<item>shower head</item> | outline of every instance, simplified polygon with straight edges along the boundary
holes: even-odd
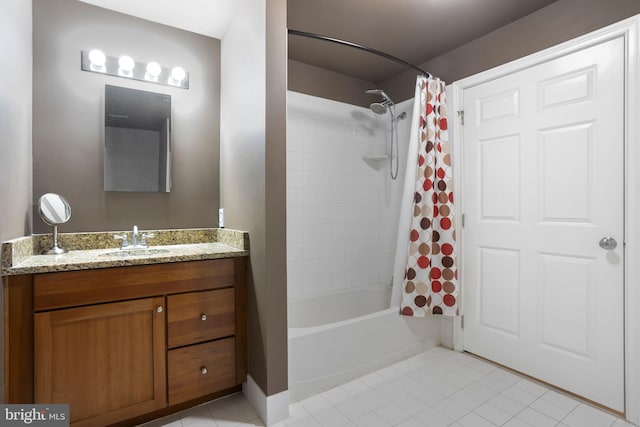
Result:
[[[388,110],[387,104],[386,106],[385,103],[373,103],[370,105],[370,109],[375,113],[381,115],[385,114]]]
[[[373,89],[367,90],[364,92],[368,94],[378,95],[385,99],[381,102],[375,102],[370,105],[370,109],[375,113],[381,115],[385,114],[389,111],[389,107],[394,105],[394,103],[391,99],[383,90],[379,89]]]
[[[392,105],[394,104],[392,100],[390,98],[383,90],[379,89],[373,89],[369,90],[366,90],[365,93],[377,95],[382,96],[386,102]]]

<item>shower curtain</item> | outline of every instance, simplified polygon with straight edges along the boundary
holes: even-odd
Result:
[[[411,225],[407,240],[399,240],[398,248],[404,256],[397,258],[395,273],[398,278],[399,268],[403,270],[401,286],[396,286],[394,299],[400,299],[401,313],[407,316],[422,317],[433,314],[459,315],[453,200],[453,185],[446,113],[445,83],[437,79],[419,76],[417,81],[408,165],[414,164],[406,169],[405,188],[411,199],[403,210],[407,216],[411,214]],[[407,235],[406,227],[399,235]],[[398,259],[403,259],[402,264],[398,264]]]

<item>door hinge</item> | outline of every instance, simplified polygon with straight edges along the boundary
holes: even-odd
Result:
[[[461,225],[464,229],[465,223],[465,214],[462,214],[461,217]]]
[[[461,125],[464,126],[464,110],[460,110],[458,111],[457,112],[458,116],[460,117]]]
[[[464,329],[464,315],[461,315],[461,329]]]

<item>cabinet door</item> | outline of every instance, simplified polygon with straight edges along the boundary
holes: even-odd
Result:
[[[35,403],[69,403],[71,422],[75,425],[105,425],[152,411],[166,406],[166,385],[165,324],[164,298],[158,297],[54,311],[35,314],[34,326],[35,340]]]

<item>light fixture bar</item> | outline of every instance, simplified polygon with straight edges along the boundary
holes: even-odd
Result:
[[[189,74],[181,67],[166,68],[153,61],[146,63],[137,62],[127,55],[123,55],[119,57],[114,57],[106,55],[100,51],[94,50],[81,50],[81,70],[86,71],[159,84],[164,85],[189,89]]]

